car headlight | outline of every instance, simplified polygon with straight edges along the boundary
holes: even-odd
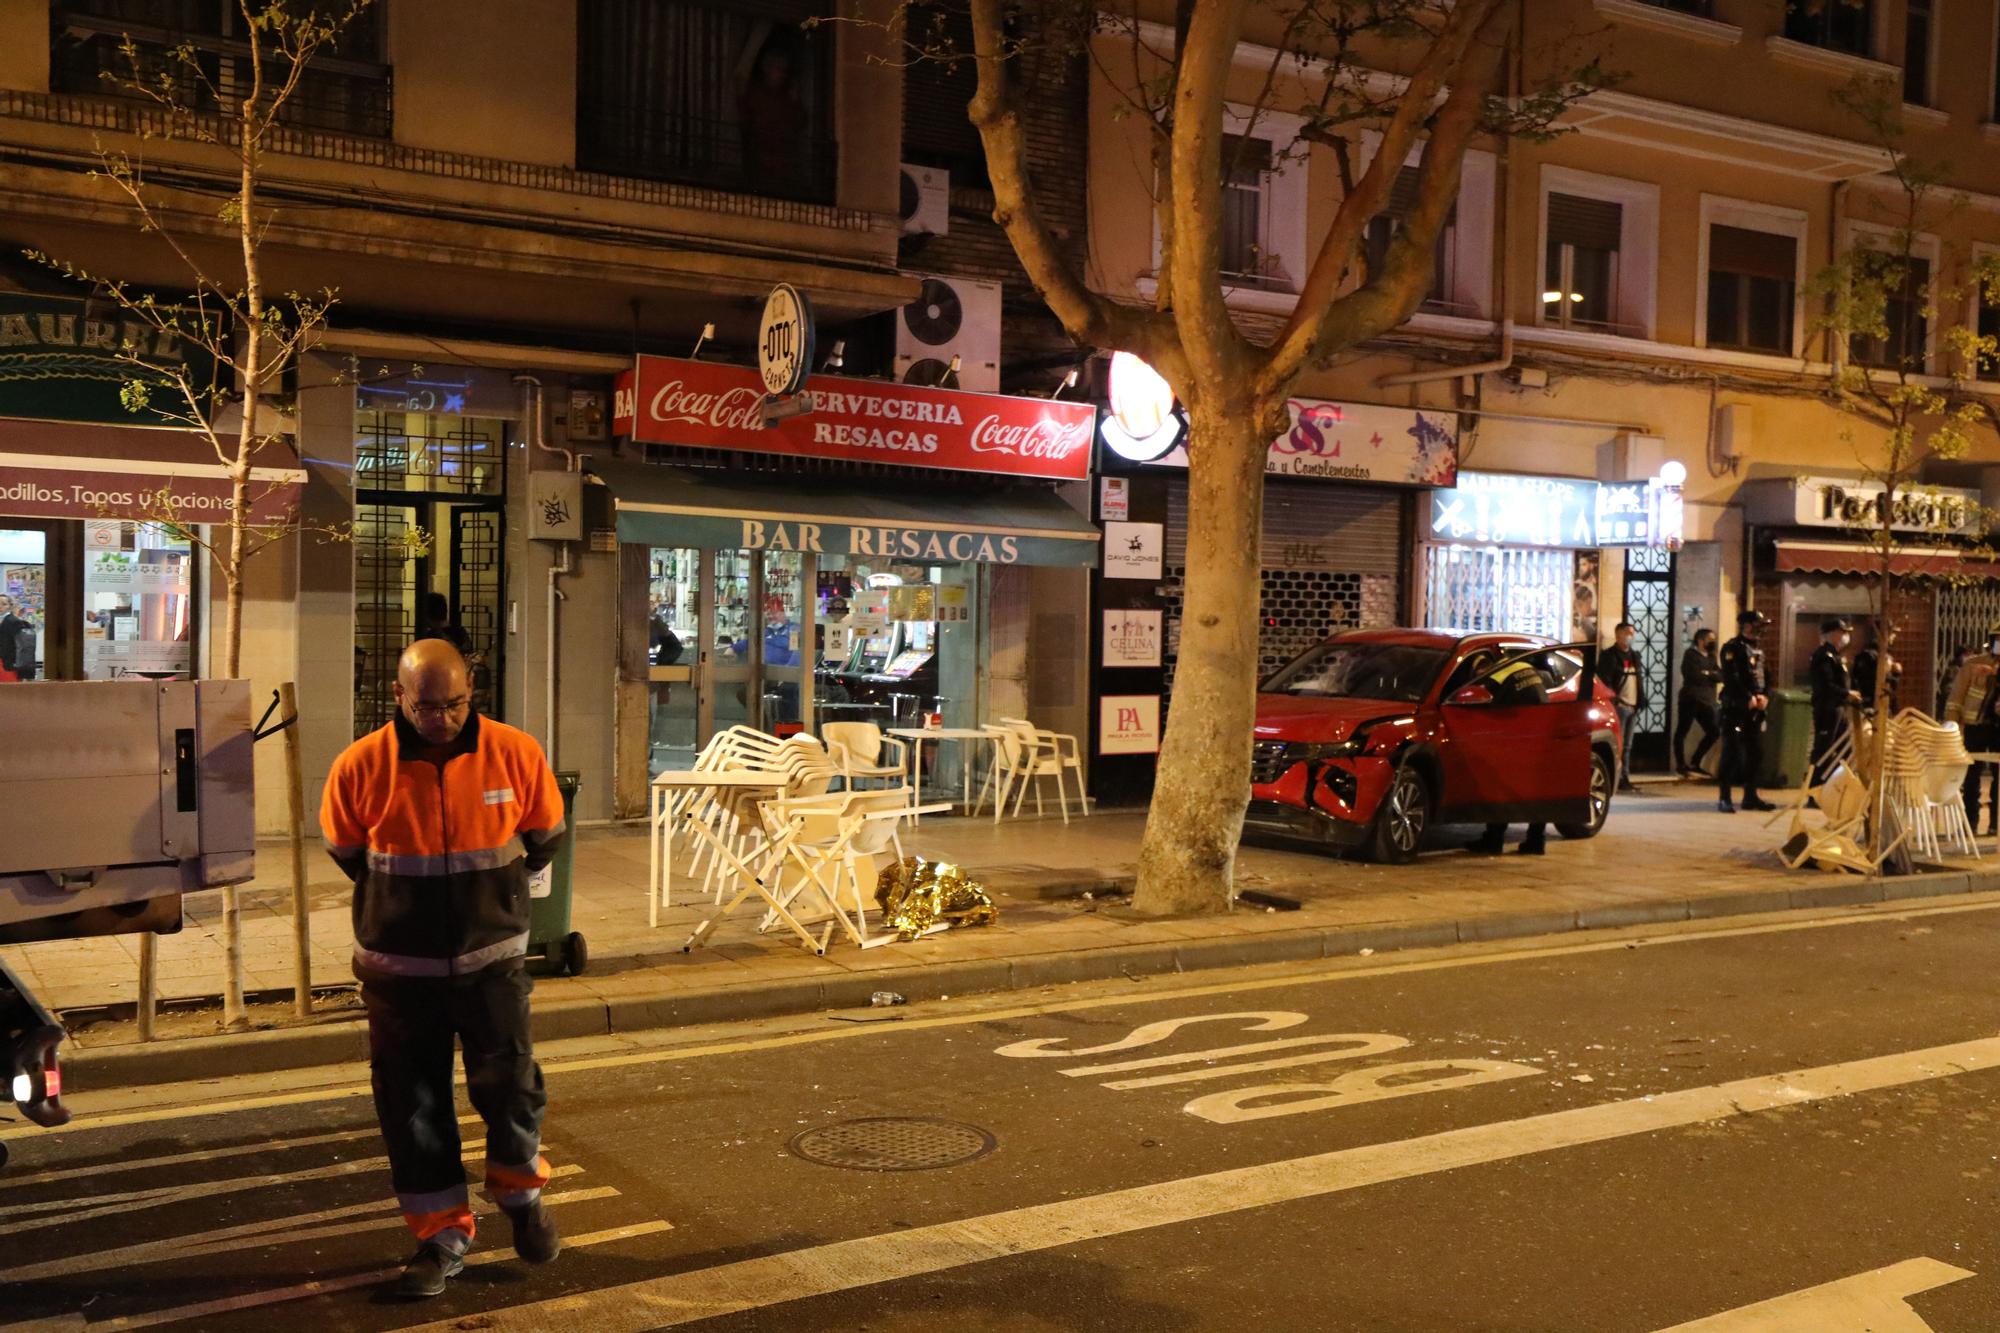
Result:
[[[1361,753],[1365,748],[1365,738],[1357,736],[1344,741],[1332,743],[1296,743],[1289,747],[1288,758],[1295,762],[1303,762],[1352,757]]]

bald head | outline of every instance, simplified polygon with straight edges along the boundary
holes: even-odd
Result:
[[[399,658],[395,694],[404,716],[428,743],[445,746],[456,740],[470,713],[470,670],[462,654],[446,639],[422,639],[411,644]]]

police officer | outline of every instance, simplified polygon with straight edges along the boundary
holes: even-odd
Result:
[[[1942,720],[1960,724],[1966,749],[1975,753],[1991,752],[2000,747],[2000,722],[1996,722],[1996,703],[2000,700],[2000,623],[1988,628],[1983,651],[1972,653],[1953,675]],[[1962,790],[1967,818],[1977,830],[1982,786],[1988,791],[1988,825],[2000,822],[2000,782],[1994,778],[1994,766],[1976,762],[1968,770]]]
[[[1840,617],[1826,617],[1820,624],[1822,642],[1810,657],[1809,672],[1814,733],[1811,754],[1811,784],[1816,786],[1824,782],[1831,771],[1824,758],[1835,744],[1846,722],[1847,709],[1861,702],[1860,695],[1853,689],[1848,665],[1843,653],[1851,638],[1851,623]]]
[[[1769,810],[1776,808],[1757,795],[1755,785],[1762,758],[1762,737],[1768,703],[1764,653],[1760,640],[1768,618],[1755,610],[1745,610],[1738,615],[1738,635],[1727,642],[1721,650],[1720,718],[1722,730],[1722,756],[1718,768],[1719,790],[1718,810],[1724,813],[1735,813],[1731,798],[1733,787],[1742,786],[1742,809]]]
[[[1546,681],[1534,664],[1526,659],[1518,659],[1503,666],[1486,679],[1497,704],[1541,704],[1547,701]],[[1481,855],[1500,854],[1504,849],[1506,822],[1487,823],[1481,838],[1468,845],[1468,850]],[[1518,854],[1546,855],[1547,821],[1530,821],[1526,826],[1523,838],[1517,849]]]
[[[468,1097],[486,1125],[486,1189],[511,1222],[516,1253],[527,1262],[547,1262],[559,1252],[560,1238],[540,1198],[550,1170],[538,1148],[546,1092],[529,1040],[529,981],[523,965],[529,934],[529,875],[551,861],[564,832],[563,801],[543,753],[531,736],[473,711],[471,671],[459,650],[445,638],[414,642],[401,656],[395,688],[398,711],[391,723],[358,740],[335,760],[326,782],[321,818],[327,850],[354,882],[354,967],[367,1015],[374,1097],[401,1212],[420,1246],[396,1285],[402,1297],[435,1297],[460,1270],[474,1234],[453,1097],[453,1041],[462,1046]]]

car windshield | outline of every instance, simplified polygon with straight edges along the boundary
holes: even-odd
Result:
[[[1416,703],[1421,700],[1450,656],[1444,649],[1392,643],[1336,640],[1317,646],[1281,670],[1263,686],[1263,692],[1304,697],[1351,697]]]

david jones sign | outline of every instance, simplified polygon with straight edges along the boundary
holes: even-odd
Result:
[[[720,364],[641,356],[635,370],[619,375],[614,402],[616,432],[642,442],[1068,480],[1087,477],[1095,412],[1089,405],[814,375],[805,386],[813,411],[763,427],[764,385],[754,370]]]

